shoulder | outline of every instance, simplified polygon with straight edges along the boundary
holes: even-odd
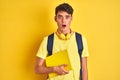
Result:
[[[52,33],[48,35],[43,38],[43,41],[47,41],[49,37],[54,37],[54,33]]]
[[[82,33],[76,32],[75,33],[75,34],[81,37],[83,42],[86,42],[86,38],[85,37]]]
[[[47,38],[53,38],[54,37],[54,33],[52,33],[48,35]]]
[[[82,34],[78,32],[74,32],[75,34],[82,35]]]

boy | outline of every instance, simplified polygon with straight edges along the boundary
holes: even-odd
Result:
[[[54,39],[52,53],[54,53],[62,50],[67,49],[67,51],[70,53],[68,54],[70,59],[72,68],[73,70],[73,74],[74,80],[80,80],[80,79],[84,80],[88,80],[87,62],[88,53],[87,44],[85,39],[82,35],[82,39],[83,49],[81,59],[80,58],[78,51],[78,47],[76,43],[76,39],[75,32],[70,29],[70,24],[72,20],[73,9],[68,3],[65,3],[58,5],[55,10],[55,20],[58,26],[58,28],[56,32],[54,34]],[[35,72],[41,74],[57,73],[59,75],[64,75],[69,74],[69,71],[65,70],[66,64],[62,64],[58,66],[48,67],[44,66],[45,60],[48,54],[47,48],[47,44],[48,36],[44,38],[41,44],[37,54],[37,60],[35,68]],[[80,76],[80,70],[82,67],[82,76]],[[55,79],[58,80],[66,80],[64,79]]]

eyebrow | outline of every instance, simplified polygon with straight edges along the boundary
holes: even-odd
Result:
[[[63,16],[59,14],[59,15],[56,16]],[[69,15],[64,15],[67,16],[71,16]]]
[[[59,14],[59,15],[56,16],[63,16]]]

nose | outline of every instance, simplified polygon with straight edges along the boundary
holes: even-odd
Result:
[[[66,20],[63,16],[62,21],[63,24],[64,22],[65,24]]]

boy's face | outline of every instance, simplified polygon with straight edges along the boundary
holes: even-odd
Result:
[[[63,31],[61,32],[65,32],[69,30],[70,28],[70,24],[72,20],[72,18],[71,14],[66,13],[68,12],[62,11],[58,11],[57,15],[55,17],[55,21],[56,21],[58,26],[58,30]]]

